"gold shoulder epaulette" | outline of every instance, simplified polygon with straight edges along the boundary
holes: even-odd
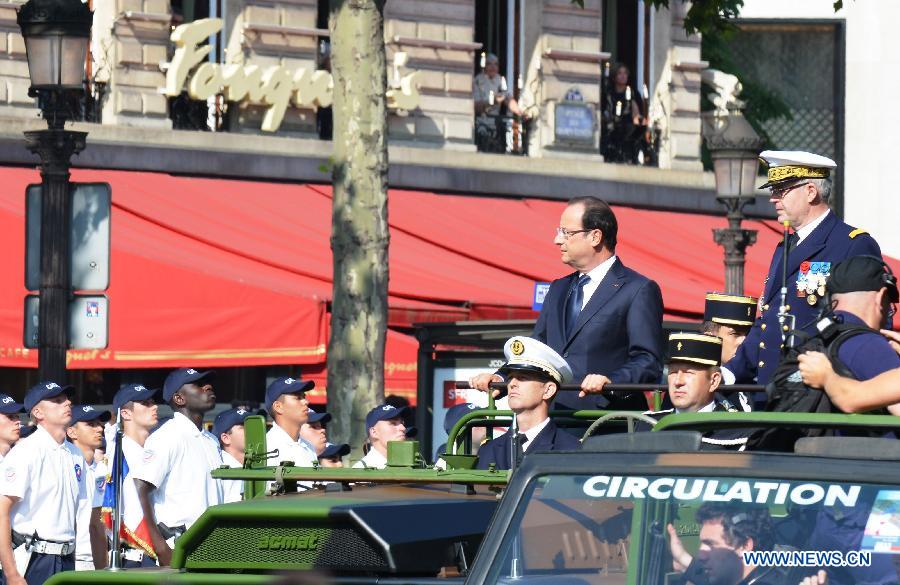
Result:
[[[858,236],[864,234],[865,234],[869,233],[865,230],[857,228],[858,229],[855,229],[849,233],[849,238],[852,239]]]

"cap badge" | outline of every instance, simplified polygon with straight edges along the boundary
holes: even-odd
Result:
[[[138,385],[134,387],[134,390],[137,392],[145,391],[146,389],[147,388],[142,385]]]
[[[247,411],[243,409],[239,409],[235,412],[239,415],[243,415],[246,414]]]
[[[386,405],[382,407],[382,411],[389,411],[395,408],[391,405]]]
[[[48,383],[50,384],[46,384],[45,387],[47,390],[51,390],[55,388],[59,388],[59,385],[56,383]]]
[[[679,341],[676,347],[678,351],[681,351],[683,346],[682,342]]]
[[[515,356],[519,356],[523,354],[525,350],[524,343],[518,340],[512,342],[510,347],[511,351]]]
[[[187,375],[188,374],[192,374],[191,375],[199,373],[194,369],[190,368],[186,370]]]
[[[292,378],[286,378],[284,381],[284,383],[288,385],[293,384],[296,380]]]
[[[7,396],[1,400],[3,404],[8,404],[14,401],[13,397]]]
[[[752,310],[751,306],[748,306],[747,309],[747,316],[749,317],[751,316],[751,312]]]
[[[93,407],[88,405],[89,406],[83,406],[82,409],[85,413],[93,411],[94,409]]]

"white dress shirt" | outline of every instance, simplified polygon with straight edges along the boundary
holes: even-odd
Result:
[[[537,425],[522,433],[526,436],[526,441],[524,442],[522,447],[524,452],[529,448],[533,441],[536,437],[547,425],[550,421],[549,417]]]
[[[20,498],[12,507],[12,530],[23,535],[36,535],[41,539],[62,542],[74,542],[76,538],[76,518],[79,499],[86,497],[85,482],[86,471],[84,458],[80,453],[74,454],[63,443],[59,443],[39,424],[33,434],[20,441],[12,448],[3,462],[3,471],[0,483],[0,494]]]
[[[584,285],[583,289],[582,310],[586,305],[605,277],[611,267],[618,258],[614,255],[609,258],[586,274],[590,278],[590,282]]]
[[[687,411],[676,408],[675,411],[676,413],[693,412],[714,412],[716,405],[714,401],[709,403],[700,409],[696,411]]]
[[[373,447],[362,459],[353,464],[352,468],[364,468],[383,469],[387,467],[387,461],[386,457]]]
[[[96,460],[92,463],[87,465],[84,473],[85,493],[78,501],[76,516],[76,548],[75,552],[76,570],[82,569],[93,569],[93,559],[90,538],[90,521],[93,508],[102,507],[104,490],[106,482],[106,465]],[[67,441],[64,444],[74,457],[83,457],[81,450],[73,444]]]
[[[219,482],[222,482],[224,498],[224,503],[230,503],[242,500],[244,482],[236,480],[227,480],[223,479]],[[242,468],[243,466],[240,462],[229,453],[223,450],[222,457],[223,464],[231,468]]]
[[[827,208],[825,212],[814,220],[805,226],[795,231],[798,237],[797,245],[798,245],[811,234],[812,231],[821,224],[831,211]]]
[[[152,494],[153,504],[156,521],[172,528],[183,525],[188,529],[209,506],[223,503],[222,483],[212,478],[209,472],[222,466],[221,454],[217,441],[209,432],[198,429],[190,419],[177,411],[173,417],[148,437],[144,447],[142,458],[136,470],[131,470],[134,477],[150,483],[158,488]]]
[[[267,464],[274,467],[283,461],[293,461],[295,466],[302,467],[312,467],[317,464],[318,458],[314,447],[300,436],[296,441],[282,428],[275,422],[266,435],[266,446],[268,451],[278,450],[278,454],[269,458]]]

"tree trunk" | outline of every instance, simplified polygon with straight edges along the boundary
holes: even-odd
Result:
[[[331,245],[333,254],[333,296],[330,339],[327,354],[327,381],[329,408],[334,419],[330,441],[350,443],[357,455],[366,437],[365,414],[384,397],[384,356],[387,321],[388,255],[389,232],[387,218],[387,172],[386,63],[383,26],[384,0],[330,0],[331,61],[334,81],[333,204]]]

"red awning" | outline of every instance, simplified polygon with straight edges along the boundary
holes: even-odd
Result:
[[[385,356],[385,383],[384,392],[385,396],[397,395],[408,399],[412,405],[416,404],[418,341],[413,337],[389,329],[387,333]],[[309,395],[311,402],[316,403],[324,403],[326,398],[325,392],[327,373],[325,362],[303,368],[303,379],[312,379],[317,386]]]
[[[188,364],[203,367],[297,363],[321,374],[324,367],[332,270],[330,243],[331,187],[174,176],[159,173],[75,170],[73,181],[110,183],[113,190],[111,315],[110,346],[107,351],[70,351],[70,368],[170,367]],[[407,326],[416,321],[534,318],[531,305],[534,281],[548,281],[567,273],[551,240],[564,202],[529,199],[496,198],[391,190],[389,200],[391,234],[389,300],[391,326]],[[618,254],[625,264],[658,281],[662,288],[667,319],[700,319],[704,292],[723,289],[722,249],[712,241],[712,229],[726,225],[722,217],[615,207],[620,226]],[[0,287],[0,366],[35,367],[37,353],[22,349],[24,234],[24,189],[40,177],[31,169],[1,168],[5,189],[0,195],[0,242],[6,255],[6,276]],[[748,251],[745,289],[752,294],[760,292],[769,259],[780,233],[775,222],[749,221],[747,227],[759,229],[759,242]],[[414,339],[391,336],[388,343],[387,367],[395,372],[414,367]],[[387,381],[399,389],[411,390],[414,373]]]

